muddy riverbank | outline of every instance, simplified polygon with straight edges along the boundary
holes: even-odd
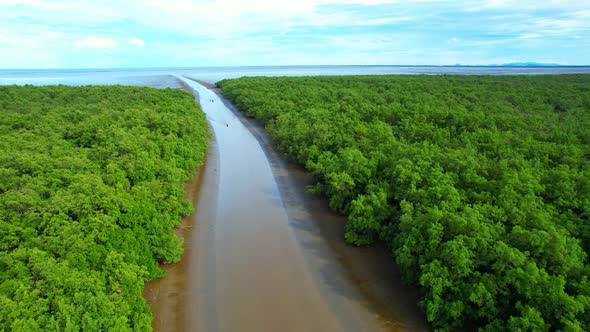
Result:
[[[185,328],[197,325],[198,321],[191,311],[197,310],[198,303],[196,294],[198,290],[196,271],[201,268],[207,268],[199,264],[205,260],[199,258],[203,253],[199,250],[205,246],[199,245],[200,242],[208,243],[208,221],[215,219],[212,215],[215,211],[216,204],[215,200],[217,189],[217,162],[218,154],[215,141],[211,140],[209,146],[209,152],[205,163],[198,169],[190,180],[185,184],[186,198],[195,206],[195,212],[191,215],[184,218],[174,232],[184,240],[183,245],[184,253],[182,259],[174,264],[165,264],[160,267],[169,273],[165,277],[149,281],[145,286],[143,294],[154,315],[152,326],[155,331],[189,331]]]

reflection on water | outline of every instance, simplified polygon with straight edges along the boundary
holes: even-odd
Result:
[[[284,66],[280,67],[225,67],[191,68],[135,69],[95,69],[27,70],[0,70],[0,85],[18,84],[47,85],[63,84],[68,85],[87,85],[92,84],[111,85],[115,84],[147,86],[160,88],[169,87],[178,88],[180,83],[173,76],[184,76],[212,83],[227,78],[236,78],[244,76],[307,76],[330,75],[372,75],[395,74],[451,74],[504,75],[522,75],[590,73],[590,67],[494,67],[428,66]]]

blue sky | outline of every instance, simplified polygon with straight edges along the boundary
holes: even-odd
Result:
[[[457,64],[498,64],[514,62],[535,62],[569,64],[590,64],[590,0],[565,1],[543,0],[485,0],[481,1],[393,0],[176,0],[105,0],[101,1],[65,0],[0,0],[0,68],[95,68],[271,65],[412,64],[452,65]]]

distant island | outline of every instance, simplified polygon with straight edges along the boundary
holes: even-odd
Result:
[[[482,66],[497,67],[554,67],[569,66],[567,65],[563,65],[555,63],[548,63],[526,62],[515,62],[513,63],[497,64],[475,65],[467,65],[457,64],[454,66],[463,67],[478,67]]]
[[[553,63],[546,63],[526,62],[516,62],[514,63],[510,63],[498,65],[490,65],[493,66],[497,66],[516,67],[549,67],[562,66],[561,64]]]

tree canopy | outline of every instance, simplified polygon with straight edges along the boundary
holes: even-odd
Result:
[[[209,135],[205,117],[190,94],[180,90],[114,86],[65,87],[0,86],[0,331],[142,331],[151,330],[151,313],[141,294],[145,281],[163,275],[157,263],[178,261],[182,252],[181,241],[172,231],[181,216],[191,214],[192,206],[185,198],[183,184],[205,159]]]

